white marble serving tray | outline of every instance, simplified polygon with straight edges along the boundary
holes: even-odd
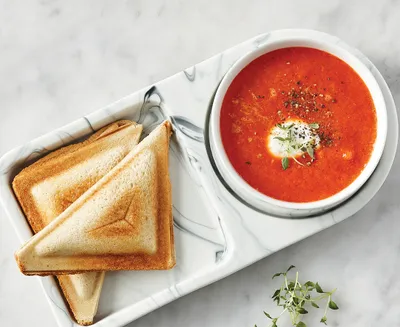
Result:
[[[384,79],[372,63],[358,51],[351,48],[335,37],[313,31],[285,30],[260,35],[156,84],[133,94],[51,133],[45,135],[7,153],[0,161],[0,199],[22,243],[29,239],[32,234],[13,194],[10,184],[15,174],[39,156],[88,135],[107,124],[122,118],[134,119],[144,125],[146,134],[164,119],[171,119],[175,132],[170,145],[170,168],[173,192],[173,207],[177,261],[176,267],[169,271],[128,271],[107,273],[94,326],[98,327],[121,326],[186,294],[222,278],[285,247],[335,224],[349,217],[362,208],[378,191],[388,174],[396,152],[398,136],[398,123],[394,101]],[[388,136],[383,156],[374,174],[358,193],[341,206],[323,215],[306,219],[282,219],[255,211],[232,195],[221,182],[212,164],[206,148],[208,131],[206,125],[209,103],[220,80],[229,67],[240,57],[260,45],[283,37],[288,33],[320,38],[334,42],[350,51],[366,64],[382,88],[388,111]],[[56,283],[52,277],[37,278],[41,283],[60,327],[77,326],[71,318]]]

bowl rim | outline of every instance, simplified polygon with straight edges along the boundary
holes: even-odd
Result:
[[[295,30],[282,30],[283,36],[274,40],[270,40],[252,50],[237,60],[229,69],[222,79],[217,89],[211,110],[210,125],[212,132],[210,136],[212,145],[213,153],[217,165],[226,182],[234,190],[240,189],[255,200],[267,203],[274,206],[288,209],[307,210],[330,208],[344,201],[360,189],[373,173],[382,155],[386,141],[387,129],[387,115],[386,104],[380,87],[369,68],[353,53],[341,45],[340,38],[335,42],[331,40],[333,36],[320,32],[308,30]],[[247,183],[236,171],[232,165],[225,151],[220,134],[220,112],[225,95],[232,82],[245,67],[264,54],[278,49],[301,46],[314,48],[331,54],[348,64],[363,81],[371,95],[375,107],[377,122],[377,133],[370,158],[364,168],[355,180],[346,187],[337,193],[321,200],[306,202],[292,202],[280,200],[266,195],[258,191]]]

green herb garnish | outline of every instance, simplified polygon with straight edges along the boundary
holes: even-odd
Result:
[[[308,146],[306,150],[307,150],[307,152],[312,159],[315,159],[314,154],[314,148],[312,146]]]
[[[287,126],[279,123],[275,125],[282,130],[286,132],[286,137],[279,136],[275,136],[274,139],[280,141],[285,150],[285,156],[281,160],[281,164],[284,171],[289,167],[289,158],[293,159],[296,163],[302,166],[306,166],[295,158],[296,152],[300,149],[303,153],[302,155],[305,159],[304,154],[308,154],[312,160],[306,165],[310,165],[315,158],[314,151],[315,144],[315,140],[312,140],[308,143],[299,143],[299,139],[296,138],[297,129],[296,127],[296,131],[293,131],[294,123]],[[311,129],[319,129],[319,123],[312,123],[308,125]]]
[[[319,124],[317,123],[311,123],[310,125],[309,123],[309,127],[312,129],[319,129]]]
[[[289,166],[289,161],[288,157],[283,157],[281,161],[283,170],[286,170]]]
[[[275,317],[264,311],[264,315],[272,321],[270,327],[278,327],[277,323],[281,316],[286,312],[290,315],[292,325],[298,327],[308,327],[301,319],[301,316],[309,313],[307,309],[312,307],[319,308],[318,302],[327,299],[324,314],[320,321],[326,325],[327,321],[327,313],[328,309],[335,310],[339,309],[336,303],[332,300],[332,296],[337,289],[327,292],[324,291],[319,284],[309,281],[303,284],[299,280],[299,274],[297,271],[294,280],[288,279],[288,272],[296,266],[291,265],[285,272],[281,272],[274,274],[272,278],[283,276],[283,282],[280,288],[275,291],[272,296],[273,301],[276,302],[277,306],[282,308],[282,311],[279,316]]]

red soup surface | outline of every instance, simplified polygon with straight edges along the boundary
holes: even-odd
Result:
[[[324,199],[341,191],[354,181],[360,174],[369,160],[376,137],[376,111],[368,89],[362,80],[352,68],[340,59],[323,51],[302,47],[291,47],[270,52],[258,58],[242,70],[230,85],[223,101],[220,124],[222,141],[228,157],[234,168],[247,183],[260,192],[276,199],[293,202],[310,202]]]

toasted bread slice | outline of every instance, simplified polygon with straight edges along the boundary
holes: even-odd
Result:
[[[27,275],[68,274],[88,271],[111,270],[135,270],[168,269],[175,265],[175,254],[174,250],[171,191],[168,168],[168,151],[171,128],[169,122],[164,122],[128,154],[121,162],[45,228],[30,239],[16,254],[17,261],[22,272]]]
[[[139,141],[142,130],[142,126],[130,121],[125,120],[113,123],[98,131],[85,141],[80,143],[64,147],[49,154],[23,170],[15,178],[13,182],[13,189],[30,225],[35,233],[39,232],[73,203],[86,191],[115,166],[130,152]],[[91,324],[96,313],[104,277],[104,273],[90,273],[86,274],[58,276],[58,281],[73,314],[77,322],[83,325]]]

